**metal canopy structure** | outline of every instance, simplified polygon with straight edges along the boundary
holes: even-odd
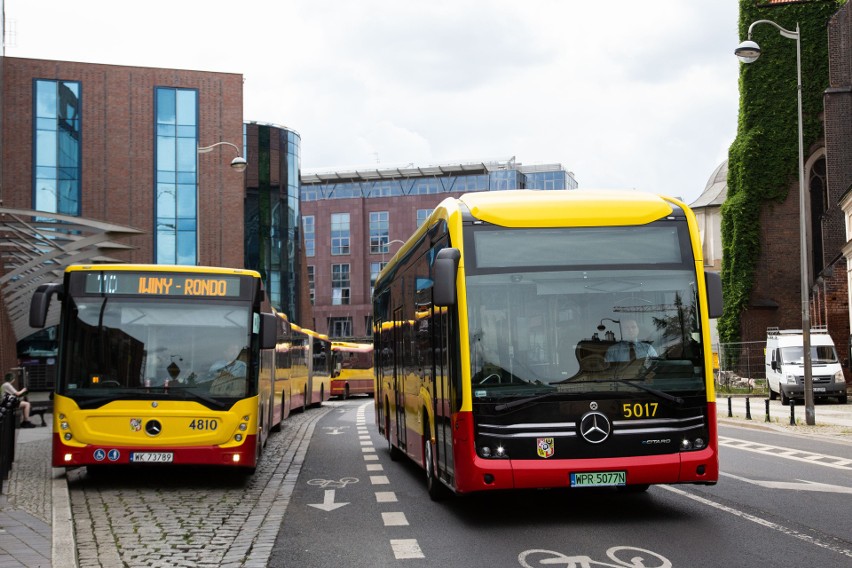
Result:
[[[89,219],[41,211],[5,208],[0,207],[0,264],[2,268],[0,275],[0,292],[17,340],[21,340],[35,331],[29,324],[29,305],[32,294],[40,284],[62,281],[62,272],[69,264],[81,263],[124,262],[107,256],[114,251],[127,250],[135,248],[115,241],[146,233],[136,229]],[[47,319],[46,326],[57,325],[59,316],[58,303],[54,302]]]

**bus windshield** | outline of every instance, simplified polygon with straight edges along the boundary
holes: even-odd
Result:
[[[235,302],[215,302],[138,299],[105,296],[101,297],[79,297],[68,300],[62,380],[58,392],[78,399],[90,397],[100,399],[118,395],[124,398],[158,393],[158,397],[195,398],[202,400],[233,399],[251,394],[250,356],[252,312],[249,305]]]
[[[700,348],[700,318],[698,312],[696,275],[688,240],[684,240],[685,223],[668,223],[656,226],[564,229],[480,230],[467,242],[474,244],[476,264],[466,266],[467,309],[474,399],[489,400],[552,394],[583,395],[643,390],[666,397],[666,393],[705,393],[703,353]]]

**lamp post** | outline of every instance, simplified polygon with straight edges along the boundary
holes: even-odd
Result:
[[[783,37],[796,40],[797,87],[798,103],[798,152],[799,184],[800,227],[801,300],[803,348],[804,390],[806,422],[809,426],[815,424],[812,370],[811,363],[809,299],[809,283],[808,279],[809,261],[807,235],[804,165],[801,64],[801,39],[798,22],[794,31],[787,30],[771,20],[758,20],[750,24],[748,31],[748,39],[740,44],[734,51],[742,63],[751,63],[757,60],[761,53],[759,45],[751,39],[753,28],[759,24],[769,24],[775,27]]]
[[[384,244],[382,248],[382,267],[384,266],[385,262],[385,255],[388,251],[389,246],[392,244],[398,243],[400,244],[404,244],[404,241],[396,239],[397,240],[392,240]]]
[[[197,147],[196,162],[196,196],[200,196],[200,178],[199,155],[211,152],[216,148],[220,146],[229,146],[235,150],[237,155],[230,163],[230,167],[237,172],[244,172],[247,166],[247,161],[242,157],[240,148],[231,142],[221,141],[208,146],[201,146]],[[198,220],[200,216],[200,199],[196,198],[196,264],[200,263],[200,242],[201,244],[200,231],[201,224]]]
[[[231,161],[230,165],[235,171],[240,172],[245,171],[247,164],[246,160],[240,155],[241,149],[232,143],[223,141],[207,146],[197,148],[197,153],[200,154],[208,153],[219,146],[226,145],[232,147],[237,152],[237,156]]]

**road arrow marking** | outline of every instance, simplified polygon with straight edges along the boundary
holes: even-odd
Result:
[[[720,475],[758,486],[773,489],[781,489],[801,491],[810,491],[836,493],[847,494],[852,494],[852,487],[847,487],[800,480],[796,482],[770,481],[753,480],[722,472],[721,471]]]
[[[331,511],[349,504],[348,502],[342,502],[336,503],[334,502],[335,496],[335,489],[328,489],[324,491],[324,500],[322,504],[309,504],[309,506],[313,507],[329,512]]]
[[[323,427],[327,430],[331,430],[330,431],[326,433],[330,435],[334,435],[343,434],[342,430],[346,429],[348,427],[344,426],[342,427]]]

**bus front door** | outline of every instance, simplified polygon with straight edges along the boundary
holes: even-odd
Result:
[[[398,445],[399,448],[404,450],[407,448],[406,439],[406,423],[405,390],[404,372],[405,368],[404,361],[404,337],[402,308],[398,308],[394,310],[394,321],[398,324],[394,326],[393,371],[394,392],[396,415],[396,430]]]

